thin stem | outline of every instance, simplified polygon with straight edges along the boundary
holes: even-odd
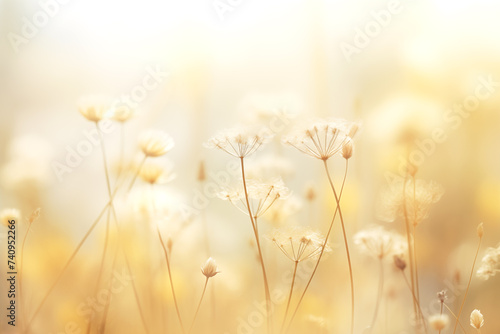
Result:
[[[354,290],[354,286],[353,273],[350,255],[347,236],[342,212],[340,204],[340,198],[337,194],[336,190],[334,186],[328,169],[327,160],[323,160],[325,169],[328,177],[328,179],[336,200],[340,218],[343,235],[347,257],[348,263],[350,280],[351,292],[351,334],[354,333],[354,307],[355,303]],[[346,158],[346,166],[348,162]],[[347,165],[346,168],[347,171]]]
[[[382,258],[379,258],[379,282],[377,295],[376,304],[372,320],[370,327],[370,331],[372,331],[375,324],[377,318],[381,300],[382,298],[384,282],[384,274],[383,263]]]
[[[444,303],[443,304],[444,306],[456,320],[458,320],[459,325],[463,331],[465,334],[466,332],[466,330],[465,329],[452,310]]]
[[[147,157],[145,154],[144,157],[140,164],[139,165],[135,174],[128,188],[128,191],[130,191],[135,183],[136,180],[147,158]]]
[[[403,204],[404,218],[406,230],[408,247],[410,272],[411,286],[412,294],[415,294],[415,289],[414,268],[414,257],[412,243],[412,238],[411,234],[407,208],[406,201],[406,189],[407,179],[408,175],[406,175],[404,180],[403,187]],[[420,307],[418,297],[415,297],[413,300],[414,305],[413,305],[415,316],[420,320],[419,314],[416,306]]]
[[[193,319],[192,322],[188,331],[188,333],[191,333],[191,331],[194,325],[196,319],[199,312],[200,307],[206,290],[209,279],[209,277],[206,277],[206,279],[201,297],[199,302]]]
[[[105,306],[103,317],[102,319],[100,328],[99,333],[105,333],[105,330],[107,322],[107,317],[109,312],[109,308],[111,303],[112,298],[109,298]],[[120,242],[118,239],[113,257],[111,273],[110,274],[111,276],[109,280],[109,286],[108,288],[110,291],[112,282],[113,282],[112,277],[114,274],[115,269],[116,265],[116,261],[118,256],[118,251],[120,247]]]
[[[23,274],[24,256],[24,250],[27,237],[31,228],[31,221],[28,226],[22,242],[21,247],[19,270],[19,294],[20,306],[22,305],[22,307],[20,307],[22,316],[23,320],[25,318],[24,315],[26,312],[24,307],[24,303],[22,303],[22,299],[24,295],[22,281]]]
[[[417,302],[416,296],[414,292],[411,288],[410,283],[407,278],[403,270],[401,270],[401,273],[404,278],[404,280],[406,284],[412,295],[412,300],[413,298],[414,303],[417,303],[418,309],[421,314],[423,314],[423,313],[420,307],[420,304],[418,303]],[[427,327],[424,321],[424,329],[427,334]]]
[[[170,265],[170,261],[167,249],[163,241],[159,227],[157,226],[157,231],[160,243],[164,252],[165,257],[169,276],[169,280],[173,297],[174,302],[178,319],[181,327],[182,333],[186,333],[184,327],[180,313],[176,297],[175,292]]]
[[[289,295],[285,312],[281,327],[280,333],[284,332],[283,331],[286,320],[288,314],[289,308],[291,301],[296,275],[297,269],[299,262],[300,261],[295,260],[294,263],[294,267],[291,285]]]
[[[418,259],[416,247],[416,227],[417,223],[416,210],[416,182],[415,177],[416,176],[412,175],[413,187],[413,207],[414,207],[413,211],[414,215],[413,220],[413,252],[414,256],[415,284],[415,288],[417,300],[418,302],[420,299],[419,281],[418,266]],[[420,311],[420,318],[423,324],[425,320],[422,313]]]
[[[288,332],[295,317],[297,313],[303,299],[314,277],[325,250],[328,241],[332,230],[333,224],[335,220],[337,213],[339,210],[339,203],[337,203],[336,208],[329,226],[328,230],[326,234],[324,243],[323,244],[314,268],[307,283],[296,307],[292,315],[287,328],[286,332]],[[348,163],[346,159],[346,165],[344,175],[340,192],[339,199],[343,198],[342,197],[348,170]]]
[[[470,286],[474,271],[475,264],[477,259],[481,244],[482,239],[482,235],[479,239],[478,245],[473,263],[468,283],[466,290],[460,309],[458,313],[453,332],[453,334],[455,334],[458,324],[460,316],[462,312]]]
[[[249,199],[246,182],[244,164],[244,158],[240,157],[242,177],[245,196],[246,204],[248,211],[257,245],[259,258],[261,266],[263,276],[265,293],[267,314],[268,332],[270,333],[272,332],[271,317],[271,300],[267,276],[263,257],[259,239],[259,236],[256,224],[254,220],[254,216],[250,207]]]

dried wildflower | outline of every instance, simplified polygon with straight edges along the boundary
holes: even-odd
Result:
[[[88,120],[96,123],[109,116],[110,114],[110,108],[109,103],[106,98],[99,96],[90,96],[83,98],[79,101],[78,105],[78,109],[81,114]]]
[[[272,138],[272,135],[267,131],[258,131],[248,128],[234,128],[223,131],[211,138],[204,145],[209,148],[218,148],[231,155],[238,158],[243,158],[248,156],[255,152]]]
[[[491,277],[496,275],[496,273],[500,272],[500,244],[495,248],[491,248],[491,247],[486,250],[486,253],[482,259],[481,265],[477,271],[477,276],[485,280],[489,279]]]
[[[275,201],[281,198],[285,198],[288,194],[288,190],[281,179],[278,179],[271,182],[263,182],[255,180],[247,180],[247,189],[250,205],[250,209],[254,217],[256,218],[260,217],[268,211],[271,206],[275,203]],[[245,194],[243,189],[234,189],[232,190],[224,190],[218,193],[218,197],[224,200],[228,200],[240,210],[248,216],[248,210],[245,198]]]
[[[130,119],[135,115],[136,111],[129,106],[125,105],[121,105],[111,109],[110,114],[110,118],[118,122],[123,123],[124,123]]]
[[[390,255],[398,255],[405,252],[407,245],[403,236],[394,232],[385,230],[382,226],[377,226],[359,232],[355,234],[354,239],[355,244],[359,246],[361,251],[377,258],[382,259]]]
[[[446,294],[446,290],[443,290],[437,293],[438,300],[441,302],[439,303],[444,303],[447,298]]]
[[[381,201],[379,208],[379,215],[380,219],[391,222],[398,217],[405,217],[404,199],[406,199],[406,211],[408,218],[412,221],[415,226],[419,224],[428,217],[430,205],[439,201],[444,193],[443,187],[433,181],[415,180],[407,180],[406,187],[404,187],[404,178],[397,178],[382,192]],[[405,194],[402,192],[405,188]]]
[[[218,268],[214,259],[210,257],[201,268],[201,270],[202,274],[206,276],[208,278],[210,278],[214,276],[219,273]]]
[[[174,147],[174,142],[172,138],[166,133],[161,131],[149,130],[141,135],[139,139],[139,144],[142,151],[147,157],[156,157],[161,156],[165,154]]]
[[[445,329],[448,325],[449,323],[449,319],[448,315],[442,314],[434,314],[436,315],[431,315],[428,320],[431,328],[432,328],[437,331],[441,331]]]
[[[394,255],[393,257],[395,266],[399,269],[403,271],[404,271],[407,265],[406,261],[399,255]]]
[[[0,219],[1,223],[5,226],[9,226],[9,221],[15,221],[16,223],[19,222],[20,218],[20,211],[16,209],[12,208],[6,208],[8,209],[3,209],[0,213]]]
[[[327,245],[324,244],[325,240],[320,234],[308,228],[294,227],[275,231],[270,238],[273,242],[283,253],[290,260],[297,263],[308,259],[316,257],[320,254],[323,247],[325,248],[324,252],[330,252],[331,248]]]
[[[205,165],[203,161],[200,161],[198,169],[197,181],[202,182],[206,180],[206,178]]]
[[[343,147],[353,138],[358,129],[358,125],[354,123],[350,123],[338,120],[332,121],[322,120],[304,129],[297,130],[295,134],[290,135],[283,138],[283,142],[294,147],[303,153],[321,160],[327,160],[337,153],[342,151]]]
[[[344,146],[343,145],[341,153],[343,157],[343,158],[347,160],[351,158],[353,154],[353,149],[354,151],[352,140],[348,140]]]
[[[158,164],[149,162],[143,165],[139,172],[139,177],[145,182],[152,184],[163,184],[169,182],[177,176],[171,171]]]
[[[480,223],[477,228],[477,234],[479,238],[482,238],[484,234],[484,224],[482,223]]]
[[[484,318],[480,311],[476,309],[472,311],[470,317],[470,325],[474,328],[479,330],[484,324]]]
[[[312,184],[308,184],[305,189],[305,198],[310,202],[314,201],[314,200],[316,197],[316,193],[315,188]]]

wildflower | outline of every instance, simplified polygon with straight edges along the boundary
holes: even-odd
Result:
[[[263,145],[268,142],[273,136],[265,131],[261,131],[259,132],[249,128],[232,128],[224,131],[209,139],[205,146],[209,148],[218,148],[231,155],[238,158],[243,158],[255,152]]]
[[[344,146],[353,138],[358,129],[358,125],[354,123],[349,123],[345,121],[330,121],[322,120],[304,129],[297,130],[294,134],[284,137],[283,142],[294,147],[303,153],[315,158],[322,160],[327,160],[334,155],[342,151]]]
[[[404,271],[407,265],[406,261],[399,255],[394,255],[393,257],[395,266],[399,269],[403,271]]]
[[[6,208],[8,209],[3,209],[0,213],[0,219],[1,223],[5,226],[9,226],[9,221],[14,221],[17,223],[20,219],[20,211],[16,209],[12,208]]]
[[[429,318],[429,323],[431,327],[432,328],[437,331],[441,331],[445,329],[448,325],[449,323],[449,319],[448,315],[442,314],[434,314],[436,315],[431,315]]]
[[[316,257],[320,254],[323,248],[325,248],[324,252],[330,252],[331,248],[323,242],[326,240],[318,233],[308,228],[303,228],[295,227],[282,230],[277,230],[271,237],[271,239],[276,246],[280,249],[287,258],[294,262],[299,262]]]
[[[175,174],[158,164],[154,163],[145,163],[140,170],[139,173],[140,178],[145,182],[152,184],[163,184],[173,180],[176,176]]]
[[[500,272],[500,245],[496,248],[488,248],[484,257],[482,258],[481,265],[477,271],[477,276],[485,280],[489,279],[491,277],[496,275],[496,273]]]
[[[347,160],[351,158],[353,154],[353,145],[352,140],[348,140],[342,148],[342,152],[341,153],[344,158],[345,159]]]
[[[106,98],[99,96],[90,96],[83,98],[79,101],[78,105],[78,109],[81,114],[88,120],[96,123],[109,116],[110,112],[109,104]]]
[[[166,133],[161,131],[149,130],[141,135],[139,140],[139,144],[142,151],[147,157],[156,157],[161,156],[165,154],[173,148],[174,142],[172,138]]]
[[[438,299],[442,305],[444,302],[447,298],[446,294],[446,290],[443,290],[437,293]]]
[[[210,257],[201,268],[201,270],[202,274],[206,276],[208,278],[210,278],[214,276],[219,273],[218,268],[214,259]]]
[[[385,230],[383,227],[374,227],[359,232],[355,234],[354,239],[355,244],[359,246],[362,252],[380,259],[390,255],[398,255],[403,253],[407,245],[403,236],[394,232]]]
[[[405,214],[405,199],[406,201],[406,214],[415,226],[419,224],[428,217],[430,205],[439,201],[444,193],[443,187],[433,181],[415,180],[408,180],[405,187],[403,178],[396,178],[382,193],[381,204],[379,208],[379,215],[380,219],[391,222],[398,217],[404,218]],[[405,188],[405,193],[402,192]]]
[[[114,108],[110,111],[110,118],[118,122],[123,123],[124,123],[130,119],[135,115],[135,110],[130,107],[125,105],[121,105]]]
[[[276,201],[281,198],[285,198],[288,193],[288,189],[280,178],[271,182],[265,182],[254,180],[247,180],[247,191],[250,204],[250,209],[255,219],[265,214]],[[245,197],[244,189],[234,189],[230,190],[224,190],[218,193],[218,197],[224,200],[228,200],[239,209],[239,210],[248,215],[248,209]]]
[[[476,309],[472,311],[470,317],[470,325],[474,328],[479,330],[484,324],[484,318],[480,311]]]

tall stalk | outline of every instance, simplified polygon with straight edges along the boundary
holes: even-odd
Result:
[[[284,326],[286,321],[293,292],[294,285],[296,276],[297,269],[299,262],[300,261],[296,260],[294,262],[294,267],[293,272],[291,285],[286,307],[285,313],[283,319],[280,332],[281,333],[283,332]]]
[[[245,174],[244,161],[244,157],[240,157],[243,185],[245,196],[246,204],[251,222],[257,246],[259,258],[261,266],[263,276],[266,304],[267,315],[268,331],[270,334],[272,331],[272,327],[271,312],[272,314],[271,305],[271,300],[268,281],[262,252],[257,228],[252,211],[250,206],[249,199],[246,182]]]

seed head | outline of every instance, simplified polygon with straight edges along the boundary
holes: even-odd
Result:
[[[264,129],[257,130],[244,127],[246,128],[235,128],[226,130],[221,132],[210,139],[204,144],[205,147],[210,148],[217,148],[237,158],[243,158],[250,155],[258,150],[263,145],[269,142],[273,135]]]
[[[447,297],[446,294],[446,290],[443,290],[437,293],[438,300],[441,302],[439,303],[444,303],[444,301],[445,301]]]
[[[479,238],[482,238],[484,234],[484,228],[483,223],[480,223],[477,228],[477,234]]]
[[[376,258],[382,259],[391,255],[398,255],[404,253],[407,247],[407,244],[403,236],[395,232],[385,230],[382,226],[376,226],[359,232],[354,235],[354,243],[359,247],[361,251]]]
[[[484,318],[480,311],[476,309],[472,311],[470,317],[470,324],[473,328],[478,329],[480,329],[484,324]]]
[[[394,255],[393,260],[394,258],[394,263],[398,269],[404,271],[407,265],[405,260],[399,255]]]
[[[496,273],[500,272],[500,245],[496,248],[488,248],[483,258],[482,257],[481,265],[477,271],[477,276],[485,280],[487,280],[491,277],[496,275]]]
[[[6,208],[8,209],[3,209],[0,213],[0,219],[1,223],[5,226],[9,226],[9,221],[14,221],[17,223],[20,219],[20,211],[16,209],[12,208]]]
[[[201,268],[201,270],[202,274],[206,276],[208,278],[210,278],[214,276],[219,273],[218,268],[216,264],[215,260],[210,257]]]
[[[449,319],[448,315],[444,314],[436,314],[431,316],[430,316],[428,320],[431,327],[432,328],[437,331],[441,331],[445,329],[448,325],[449,323]]]
[[[81,99],[78,104],[78,109],[81,114],[88,120],[96,123],[109,116],[110,112],[109,104],[106,98],[99,96],[89,96]]]
[[[346,142],[346,143],[342,148],[342,152],[341,152],[343,157],[347,160],[351,158],[353,154],[353,145],[352,140],[350,140]]]
[[[150,130],[145,132],[140,136],[139,140],[139,144],[142,151],[146,156],[151,157],[156,157],[161,156],[165,154],[173,148],[174,144],[173,140],[167,133],[160,131]]]

